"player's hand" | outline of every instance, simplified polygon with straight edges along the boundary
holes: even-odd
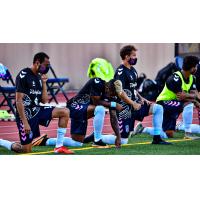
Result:
[[[116,110],[118,111],[122,111],[124,109],[121,105],[117,103],[116,106]]]
[[[24,125],[24,129],[26,134],[29,134],[31,130],[30,126],[28,122],[25,122]]]
[[[178,100],[180,100],[180,101],[185,99],[187,96],[188,95],[184,92],[178,92],[177,95]]]
[[[132,105],[135,111],[136,110],[140,110],[141,106],[141,104],[134,102],[134,104]]]
[[[120,137],[116,137],[115,144],[116,148],[120,148],[121,146],[121,138]]]
[[[141,99],[141,100],[142,106],[145,102],[147,105],[151,105],[153,103],[144,98]]]
[[[42,74],[44,75],[41,75],[42,82],[45,83],[47,82],[48,78],[46,74]]]

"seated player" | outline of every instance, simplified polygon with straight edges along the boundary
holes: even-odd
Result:
[[[56,146],[54,150],[55,153],[59,153],[72,154],[72,151],[63,146],[63,140],[66,133],[66,129],[69,117],[69,109],[65,108],[57,108],[49,106],[40,106],[39,103],[47,103],[48,101],[47,87],[46,84],[47,78],[46,73],[48,72],[50,63],[49,60],[49,56],[42,52],[36,54],[33,59],[33,64],[30,68],[26,68],[20,71],[16,78],[16,109],[17,107],[16,121],[19,132],[20,142],[21,140],[22,148],[24,153],[28,153],[32,151],[32,143],[33,139],[40,136],[39,124],[47,128],[52,118],[59,118],[58,124]]]

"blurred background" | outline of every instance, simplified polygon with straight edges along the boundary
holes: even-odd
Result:
[[[104,58],[111,62],[111,63],[115,69],[120,65],[121,61],[119,54],[120,48],[127,44],[121,43],[75,43],[73,44],[67,43],[10,43],[0,43],[0,62],[7,66],[11,72],[14,78],[15,78],[17,74],[22,68],[31,66],[34,54],[38,52],[43,51],[47,53],[50,57],[50,61],[55,71],[57,76],[62,77],[68,77],[70,81],[66,86],[66,89],[71,90],[77,90],[81,88],[88,79],[87,75],[87,71],[90,61],[95,58]],[[149,78],[155,78],[156,72],[168,63],[174,59],[175,51],[175,43],[133,43],[138,50],[138,62],[136,66],[138,72],[145,72]]]

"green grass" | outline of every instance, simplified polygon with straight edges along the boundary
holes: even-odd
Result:
[[[152,137],[145,134],[141,134],[143,135],[138,135],[133,138],[132,137],[129,141],[129,145],[125,146],[121,146],[123,147],[121,149],[117,149],[114,147],[107,149],[99,149],[95,148],[87,149],[87,147],[91,147],[91,144],[85,145],[81,148],[70,148],[73,149],[76,155],[200,155],[200,140],[190,141],[192,140],[185,140],[177,142],[173,142],[173,145],[160,145],[142,144],[140,143],[150,142],[152,141]],[[53,150],[53,147],[47,147],[43,146],[45,147],[34,147],[33,149],[33,153],[46,152],[44,155],[54,155],[54,153],[48,152]],[[4,148],[0,147],[0,155],[16,155],[16,153],[9,151]],[[176,133],[174,138],[173,139],[169,139],[168,141],[173,140],[178,140],[183,139],[183,133],[179,132],[180,133]]]

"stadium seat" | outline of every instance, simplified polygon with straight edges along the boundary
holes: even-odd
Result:
[[[12,76],[7,67],[6,67],[2,64],[0,64],[0,78],[2,81],[6,81],[8,86],[2,86],[0,83],[0,95],[4,97],[3,98],[0,103],[0,107],[7,106],[9,107],[8,112],[12,112],[15,116],[16,115],[15,102],[15,93],[16,89]]]
[[[69,79],[67,78],[61,78],[57,77],[56,73],[55,72],[51,66],[50,65],[50,70],[53,76],[53,78],[49,78],[47,81],[47,88],[48,92],[51,97],[49,100],[49,104],[53,99],[58,105],[58,99],[57,101],[56,95],[61,91],[64,96],[67,102],[68,100],[68,98],[66,93],[63,87],[64,87],[65,84],[69,82]]]

